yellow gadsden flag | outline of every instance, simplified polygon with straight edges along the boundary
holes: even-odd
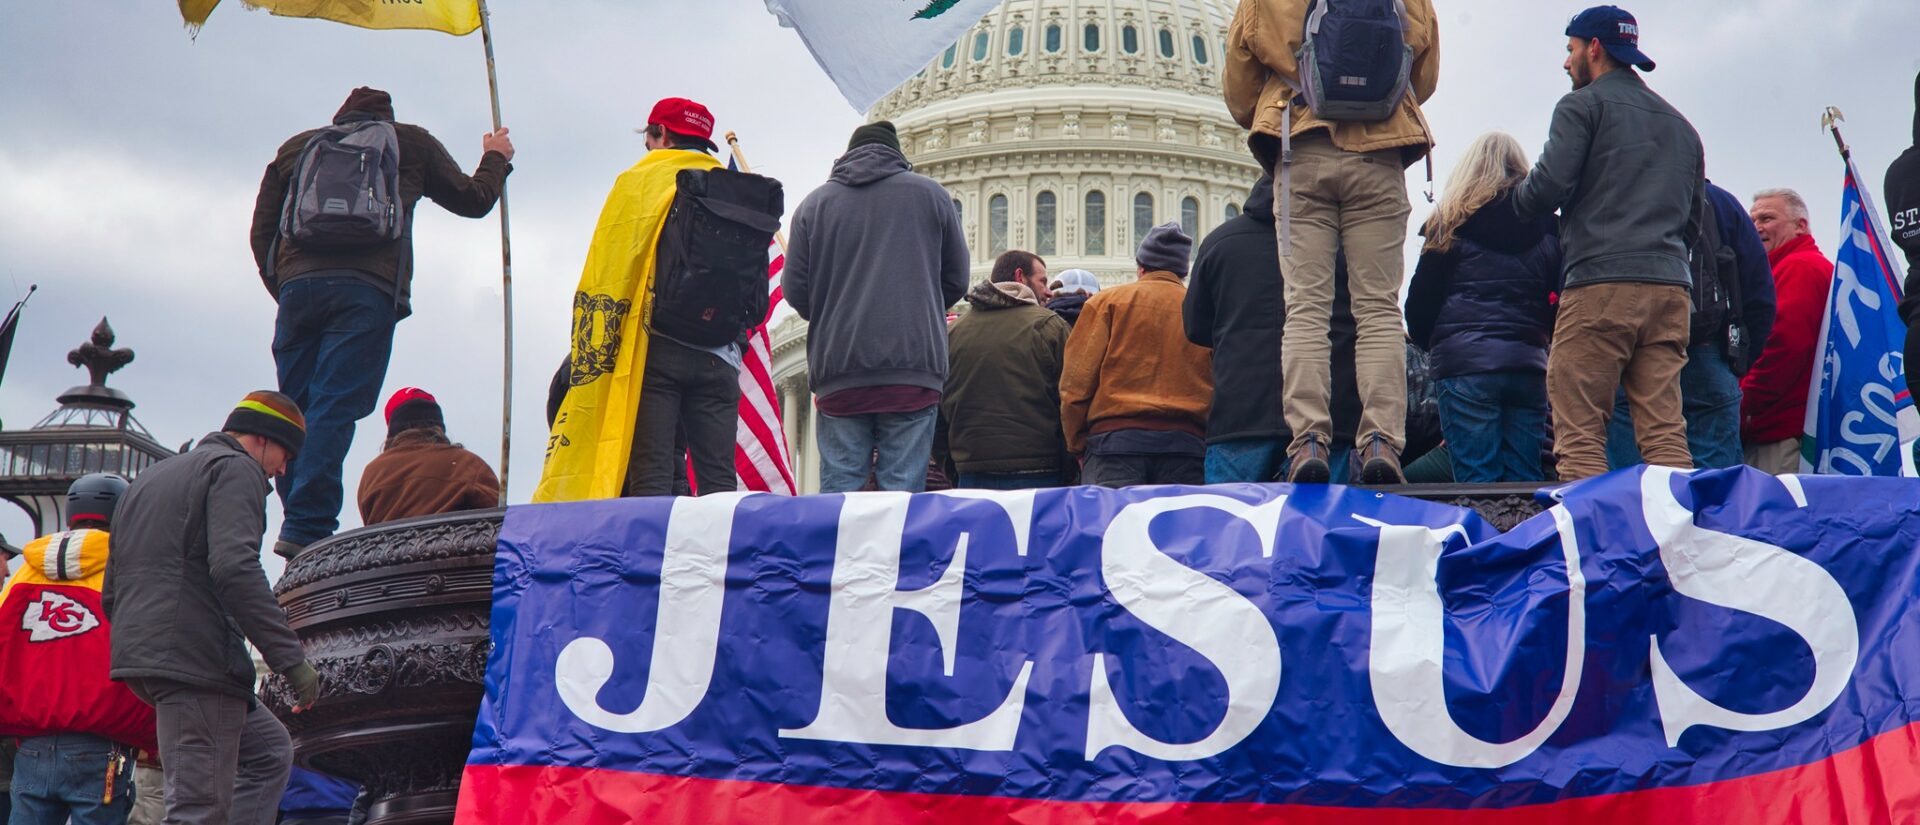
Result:
[[[625,479],[644,375],[658,240],[676,191],[676,177],[681,170],[718,168],[719,162],[705,153],[689,151],[654,151],[618,177],[603,207],[574,300],[568,390],[549,437],[542,477],[532,497],[535,503],[618,497]]]
[[[477,0],[241,0],[247,7],[265,9],[278,16],[324,19],[369,29],[419,29],[440,31],[455,35],[469,34],[481,25],[480,12]],[[189,28],[198,31],[221,0],[178,0],[182,15]]]

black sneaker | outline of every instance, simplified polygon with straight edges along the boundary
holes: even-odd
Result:
[[[1398,485],[1406,483],[1397,452],[1391,447],[1383,436],[1376,433],[1368,438],[1366,445],[1360,454],[1361,471],[1360,476],[1360,483],[1366,485]]]
[[[1286,479],[1287,483],[1302,484],[1328,484],[1331,478],[1328,448],[1319,435],[1310,435],[1302,444],[1289,455],[1290,469]]]

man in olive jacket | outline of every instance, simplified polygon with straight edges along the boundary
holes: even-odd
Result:
[[[933,455],[944,465],[949,458],[957,470],[956,487],[990,489],[1029,489],[1059,486],[1069,480],[1064,440],[1059,417],[1059,386],[1070,325],[1056,313],[1041,306],[1033,290],[1019,278],[1022,272],[1037,270],[1044,275],[1044,262],[1032,253],[1016,250],[1001,255],[989,281],[978,284],[964,297],[971,309],[949,328],[949,369],[942,397]]]
[[[138,476],[119,503],[104,585],[103,606],[113,627],[111,678],[125,682],[154,708],[165,779],[168,823],[264,825],[272,822],[291,769],[291,743],[286,729],[254,697],[255,671],[245,643],[252,642],[272,670],[287,678],[296,693],[296,712],[311,706],[318,696],[318,679],[271,590],[260,563],[269,476],[279,476],[304,442],[304,417],[293,401],[275,391],[250,393],[231,413],[222,431],[207,435],[194,449],[152,465]]]

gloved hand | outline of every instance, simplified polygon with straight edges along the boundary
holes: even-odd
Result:
[[[282,673],[295,693],[293,711],[298,712],[311,708],[316,702],[320,693],[319,675],[310,663],[304,661]]]

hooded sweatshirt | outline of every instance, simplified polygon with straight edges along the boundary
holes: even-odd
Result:
[[[277,301],[283,284],[305,275],[349,272],[393,295],[399,319],[409,315],[412,271],[412,226],[415,205],[425,195],[453,214],[471,218],[485,217],[497,200],[511,168],[503,154],[486,152],[471,176],[465,174],[446,148],[425,129],[408,123],[394,123],[399,146],[398,192],[407,231],[399,240],[370,246],[333,250],[304,250],[280,238],[279,229],[283,206],[301,154],[318,129],[304,131],[285,142],[267,168],[258,193],[251,227],[251,245],[264,285]],[[394,120],[395,114],[389,93],[363,88],[354,91],[336,114],[332,123],[341,124],[369,120]]]
[[[1884,186],[1886,207],[1891,214],[1890,229],[1894,243],[1902,249],[1909,265],[1900,311],[1909,328],[1906,350],[1906,364],[1920,363],[1920,335],[1914,331],[1916,316],[1920,316],[1920,76],[1916,76],[1913,144],[1888,167]]]
[[[940,391],[949,372],[945,312],[967,290],[969,261],[965,238],[950,195],[939,183],[916,173],[900,151],[872,143],[851,150],[836,161],[830,179],[798,205],[792,220],[793,232],[782,276],[783,297],[808,324],[808,364],[813,394],[824,397],[848,389],[883,386],[908,386]]]

